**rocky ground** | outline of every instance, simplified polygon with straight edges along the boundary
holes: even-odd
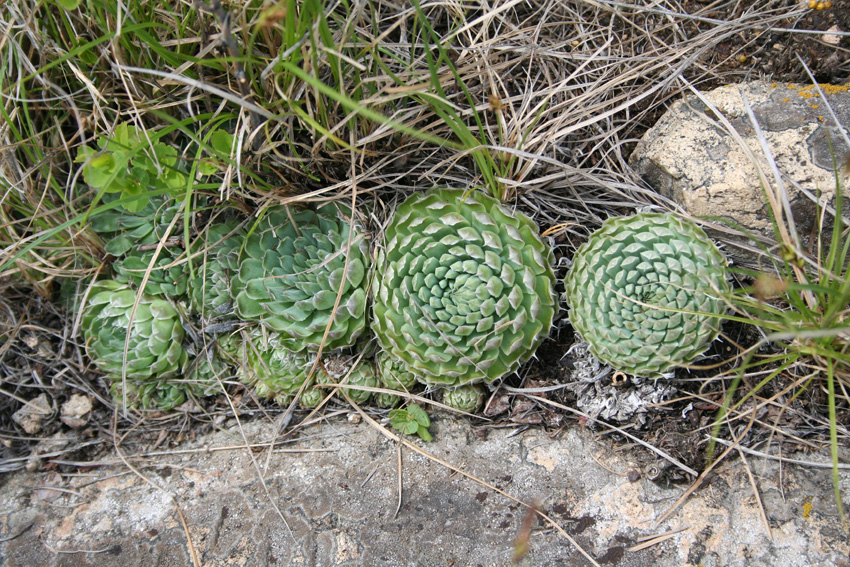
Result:
[[[417,445],[482,482],[470,479],[405,447],[401,450],[402,490],[399,508],[398,445],[369,425],[336,418],[304,430],[298,439],[275,450],[234,448],[245,443],[235,419],[224,424],[223,430],[179,446],[173,455],[130,459],[134,471],[118,462],[81,468],[79,474],[62,477],[48,471],[16,473],[0,490],[0,556],[7,567],[193,565],[211,566],[257,565],[352,566],[508,566],[528,531],[527,552],[516,564],[529,566],[592,565],[572,543],[543,518],[531,515],[528,508],[482,484],[487,483],[545,513],[600,565],[637,566],[768,566],[849,565],[850,544],[842,534],[833,495],[830,470],[749,457],[723,466],[664,521],[658,521],[684,493],[687,485],[663,485],[648,479],[654,468],[669,466],[663,459],[640,467],[628,452],[614,452],[606,439],[574,424],[554,436],[539,430],[488,429],[439,413],[433,427],[435,442]],[[244,426],[244,438],[257,444],[274,440],[274,425],[256,420]],[[850,489],[850,475],[843,473],[842,488]]]

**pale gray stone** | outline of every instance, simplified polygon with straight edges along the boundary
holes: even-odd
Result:
[[[715,217],[771,241],[775,241],[762,180],[766,180],[771,191],[779,191],[755,128],[747,113],[745,99],[749,104],[782,177],[798,231],[805,247],[818,230],[817,200],[833,205],[836,185],[834,156],[841,171],[850,151],[827,108],[827,100],[845,131],[850,123],[850,86],[820,85],[826,97],[826,102],[814,86],[758,82],[720,87],[703,95],[719,112],[719,116],[702,100],[692,95],[677,101],[638,144],[629,161],[639,175],[662,195],[680,204],[689,214],[699,217]],[[845,189],[848,179],[845,170],[839,172]],[[730,126],[738,136],[730,134]]]
[[[46,394],[43,393],[35,398],[30,400],[12,415],[12,420],[24,429],[27,434],[34,435],[40,432],[46,419],[53,413],[51,406]]]

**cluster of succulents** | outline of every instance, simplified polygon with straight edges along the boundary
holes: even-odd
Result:
[[[171,409],[189,398],[219,393],[223,377],[235,375],[259,397],[285,406],[298,399],[302,407],[313,409],[333,394],[361,405],[373,397],[378,407],[393,408],[418,385],[443,389],[442,403],[467,412],[476,412],[485,399],[484,387],[513,372],[532,355],[550,330],[558,308],[553,254],[532,220],[480,192],[438,188],[409,197],[396,210],[371,261],[369,238],[349,209],[339,204],[274,206],[261,210],[255,219],[226,218],[212,222],[193,237],[196,253],[189,258],[182,246],[166,242],[166,228],[178,229],[184,213],[166,197],[150,199],[136,211],[115,209],[94,216],[92,226],[105,238],[107,250],[116,256],[113,279],[98,282],[91,291],[81,320],[90,357],[109,375],[114,396],[145,408]],[[728,292],[724,257],[699,228],[677,216],[646,213],[608,220],[577,252],[564,284],[573,326],[598,359],[630,375],[656,377],[698,358],[719,332],[724,294]],[[358,354],[370,326],[379,347],[374,357]],[[200,344],[190,325],[220,331]]]
[[[333,381],[334,377],[323,373],[323,364],[314,364],[320,346],[325,353],[351,347],[367,327],[367,293],[370,256],[365,234],[353,223],[349,212],[339,205],[276,207],[263,210],[256,221],[235,218],[215,219],[195,238],[194,270],[190,271],[186,251],[168,240],[165,228],[178,226],[183,214],[167,197],[152,198],[137,212],[116,207],[94,216],[92,226],[107,242],[106,248],[117,257],[113,263],[114,279],[97,282],[84,309],[83,332],[90,357],[107,373],[115,399],[143,408],[170,409],[193,397],[219,393],[222,378],[235,375],[259,396],[285,405],[298,396],[301,406],[316,407],[327,395],[310,384]],[[371,393],[355,387],[380,385],[371,360],[353,369],[347,379],[351,399],[365,403]],[[183,328],[195,327],[222,331],[217,338],[190,336]],[[121,227],[131,227],[129,239]],[[380,403],[391,404],[391,398],[385,396]]]

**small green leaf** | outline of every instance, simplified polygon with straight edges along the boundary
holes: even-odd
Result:
[[[104,188],[110,180],[115,167],[115,162],[112,154],[105,154],[97,156],[91,157],[90,162],[84,167],[83,176],[87,184],[94,188]],[[83,158],[83,161],[93,154],[85,151],[85,157],[83,157],[83,152],[81,152],[77,159]]]
[[[121,199],[135,197],[137,198],[123,204],[123,207],[130,212],[141,212],[147,204],[149,200],[148,194],[142,190],[140,186],[136,184],[128,184],[125,188],[121,195]]]
[[[419,406],[414,403],[407,408],[410,416],[416,423],[426,428],[430,426],[430,419],[426,412]]]
[[[419,425],[415,421],[411,421],[404,424],[403,432],[409,435],[412,435],[417,433],[419,429]]]
[[[431,435],[426,427],[420,426],[418,429],[417,433],[422,440],[427,442],[431,442],[433,439]]]
[[[230,154],[233,143],[233,136],[224,130],[218,129],[210,136],[210,145],[217,151],[225,156],[229,156]]]
[[[198,170],[202,175],[207,176],[212,175],[218,171],[218,166],[214,163],[207,161],[201,161],[198,165]]]

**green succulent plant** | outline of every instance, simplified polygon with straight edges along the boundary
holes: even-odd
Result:
[[[222,392],[222,381],[231,375],[226,363],[215,356],[212,352],[202,352],[195,356],[191,356],[185,372],[185,384],[195,397],[202,397],[216,395]]]
[[[102,369],[110,375],[120,377],[124,368],[125,340],[127,344],[126,367],[125,377],[129,380],[142,382],[161,380],[180,375],[186,367],[189,355],[182,345],[184,333],[179,314],[168,301],[142,294],[131,325],[130,317],[138,293],[122,283],[112,280],[103,280],[94,285],[90,293],[82,318],[82,328],[89,357]]]
[[[718,335],[724,310],[723,296],[729,292],[725,257],[699,226],[672,213],[641,213],[633,216],[608,219],[577,251],[565,281],[566,299],[570,309],[570,322],[596,357],[620,371],[642,377],[659,377],[674,367],[691,363],[701,355]]]
[[[299,400],[299,405],[305,409],[312,409],[317,407],[324,399],[327,393],[322,389],[313,387],[305,390],[302,394]]]
[[[93,230],[106,240],[105,248],[106,252],[114,256],[122,256],[135,247],[142,245],[151,245],[159,242],[175,215],[179,214],[179,203],[160,196],[150,198],[144,207],[137,211],[130,211],[117,207],[91,216],[91,226]],[[181,223],[178,219],[171,234],[179,234]],[[105,195],[103,201],[109,203],[116,200],[115,195]]]
[[[254,388],[258,397],[262,399],[272,399],[281,406],[288,405],[304,384],[316,358],[308,353],[296,353],[282,347],[274,341],[265,340],[260,332],[255,331],[249,334],[244,350],[245,359],[239,370],[238,376],[240,381]]]
[[[184,298],[187,292],[188,279],[186,277],[187,268],[185,263],[176,263],[177,257],[168,248],[163,248],[150,269],[149,277],[144,288],[144,292],[153,296],[165,296],[176,300]],[[113,263],[114,276],[115,280],[129,284],[136,288],[140,288],[145,275],[154,257],[155,250],[148,250],[140,251],[132,250]]]
[[[119,403],[123,403],[126,394],[127,406],[137,408],[152,410],[169,411],[182,404],[187,400],[187,393],[191,388],[185,384],[168,380],[158,380],[140,381],[128,380],[123,384],[120,377],[112,376],[110,384],[110,392],[114,400]]]
[[[364,360],[357,364],[352,370],[348,377],[347,384],[354,386],[379,387],[380,384],[373,364],[369,361]],[[371,392],[362,390],[348,389],[347,392],[353,402],[359,404],[363,404],[367,402],[371,396]]]
[[[443,391],[443,403],[452,408],[469,413],[475,413],[480,407],[484,400],[485,394],[484,390],[479,384],[470,384],[451,389],[447,389]]]
[[[232,308],[233,295],[232,290],[232,281],[239,269],[239,253],[246,234],[237,220],[231,219],[211,226],[207,232],[205,240],[207,249],[203,261],[197,268],[189,286],[189,297],[191,309],[205,318],[218,317],[229,314]]]
[[[414,195],[399,206],[385,233],[386,245],[377,255],[373,287],[373,328],[380,344],[391,356],[402,361],[424,384],[451,387],[476,382],[492,382],[512,371],[529,358],[550,329],[555,312],[553,254],[539,236],[535,223],[523,214],[510,212],[496,200],[479,192],[467,192],[451,189],[438,189]]]
[[[381,350],[376,357],[376,362],[377,370],[381,385],[385,388],[400,391],[409,392],[417,383],[415,375],[409,371],[404,362],[396,359],[386,352]]]
[[[376,393],[374,396],[374,401],[377,406],[381,408],[393,408],[399,405],[401,401],[401,397],[397,395],[393,394],[385,393]]]
[[[236,312],[243,320],[256,321],[279,334],[281,345],[293,351],[318,351],[329,322],[330,328],[324,347],[327,351],[352,345],[366,327],[366,291],[369,250],[364,234],[355,229],[345,217],[347,212],[337,204],[331,203],[314,210],[280,206],[268,209],[246,241],[239,266],[239,271],[233,282]],[[331,322],[334,305],[341,291],[340,302]]]

